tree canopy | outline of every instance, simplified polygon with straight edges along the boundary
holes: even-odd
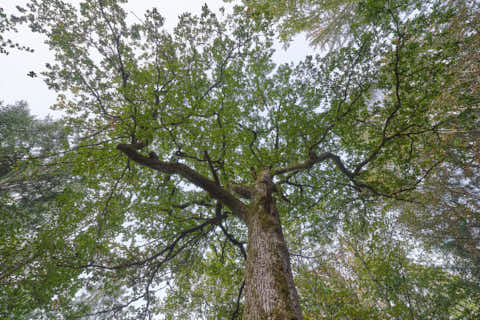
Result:
[[[172,33],[163,28],[164,19],[155,7],[140,18],[129,19],[120,0],[86,0],[75,6],[60,0],[33,0],[17,22],[27,22],[33,30],[44,34],[56,58],[40,71],[50,89],[58,91],[57,109],[64,111],[65,130],[72,136],[67,140],[49,139],[52,147],[44,163],[56,168],[67,168],[70,184],[62,190],[42,221],[35,222],[43,231],[29,243],[42,259],[20,262],[33,290],[19,290],[12,285],[17,279],[0,284],[9,291],[4,314],[9,318],[178,319],[474,319],[479,314],[480,280],[478,272],[478,117],[479,97],[478,58],[478,4],[459,1],[247,1],[230,12],[212,13],[205,4],[200,15],[183,14]],[[310,31],[315,42],[334,44],[316,56],[307,56],[302,62],[277,65],[273,59],[277,19],[286,37],[302,30]],[[30,310],[19,312],[22,296],[29,296]],[[18,141],[27,144],[41,138],[28,135]],[[450,261],[465,262],[462,268],[451,268]],[[457,250],[437,251],[452,243]],[[10,247],[17,251],[23,245],[12,243]],[[41,168],[42,161],[32,163],[33,168]]]

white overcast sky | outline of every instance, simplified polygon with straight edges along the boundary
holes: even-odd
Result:
[[[55,116],[55,112],[48,108],[56,102],[56,93],[48,90],[41,77],[31,78],[26,75],[30,71],[42,72],[46,62],[51,61],[52,56],[38,34],[33,34],[26,29],[21,29],[19,33],[10,35],[15,41],[29,46],[35,49],[35,53],[29,53],[13,51],[8,56],[0,54],[0,98],[6,105],[19,100],[27,101],[33,114],[42,117],[49,115]],[[202,5],[206,3],[212,10],[217,11],[221,6],[230,7],[221,0],[130,0],[126,10],[134,12],[137,16],[141,17],[146,9],[156,7],[166,19],[166,25],[169,29],[176,25],[180,14],[187,11],[196,13],[200,12]],[[303,37],[299,37],[286,52],[279,43],[278,50],[274,58],[278,63],[301,60],[307,53],[312,54],[313,50],[309,48]],[[15,6],[25,4],[28,0],[0,0],[0,7],[4,8],[7,13],[15,12]],[[72,0],[71,2],[81,2],[78,0]]]

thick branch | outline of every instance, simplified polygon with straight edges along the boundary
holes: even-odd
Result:
[[[342,173],[346,175],[353,184],[356,189],[366,189],[370,191],[375,195],[394,199],[409,202],[416,203],[418,202],[407,199],[398,197],[397,198],[397,194],[406,191],[412,190],[414,188],[405,188],[391,194],[387,194],[379,191],[370,185],[361,182],[356,180],[355,178],[358,174],[357,170],[353,172],[346,168],[343,162],[340,157],[332,153],[328,152],[324,152],[319,155],[313,154],[315,153],[310,153],[309,160],[302,163],[297,164],[290,167],[280,169],[275,171],[272,175],[278,175],[291,172],[293,176],[297,172],[306,170],[311,169],[314,165],[329,159],[334,161],[337,167]],[[417,181],[416,185],[421,183]]]
[[[339,156],[329,152],[324,152],[319,155],[317,155],[311,152],[308,160],[302,163],[297,164],[290,167],[280,169],[275,171],[272,175],[278,175],[290,172],[296,172],[311,169],[314,165],[324,161],[329,160],[327,159],[333,160],[339,170],[347,176],[350,180],[354,181],[354,174],[349,170],[345,166]]]
[[[211,197],[218,200],[232,211],[232,213],[243,219],[245,216],[246,208],[244,204],[230,193],[217,184],[213,181],[193,170],[184,164],[178,163],[166,162],[156,159],[151,159],[139,153],[137,145],[123,144],[117,145],[117,149],[121,151],[131,159],[139,164],[163,173],[179,175],[210,194]]]
[[[233,185],[228,185],[229,190],[230,189],[242,197],[246,199],[251,199],[253,193],[251,188],[247,186],[238,184],[231,184]]]

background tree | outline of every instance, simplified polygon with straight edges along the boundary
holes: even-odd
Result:
[[[444,133],[444,146],[438,151],[446,154],[447,160],[439,171],[430,177],[423,187],[419,196],[425,206],[417,207],[408,206],[404,212],[402,219],[410,228],[415,235],[422,239],[429,245],[441,248],[448,254],[454,254],[459,260],[455,261],[458,267],[463,268],[462,272],[475,277],[478,283],[479,275],[480,252],[477,245],[480,240],[480,233],[478,217],[479,207],[478,199],[480,182],[478,178],[480,161],[478,120],[479,116],[478,104],[480,76],[480,58],[478,50],[473,49],[480,44],[480,35],[477,27],[480,20],[480,3],[464,3],[460,2],[453,2],[458,8],[457,15],[453,17],[448,29],[447,39],[451,41],[458,41],[460,47],[459,58],[449,67],[455,75],[455,83],[463,85],[462,91],[445,90],[440,98],[443,103],[448,103],[456,106],[458,116],[452,120],[451,128]],[[465,104],[477,105],[475,109],[465,108]]]
[[[274,35],[269,20],[238,7],[233,15],[220,19],[205,7],[199,17],[184,14],[172,35],[162,29],[163,19],[154,8],[135,24],[128,24],[120,1],[83,1],[78,9],[59,0],[31,2],[32,28],[46,34],[56,59],[43,74],[51,88],[70,95],[60,95],[57,107],[66,110],[68,127],[82,136],[74,150],[56,161],[74,163],[73,174],[79,176],[84,186],[81,193],[67,190],[62,199],[50,241],[54,270],[79,273],[84,290],[74,297],[71,292],[61,291],[52,300],[71,309],[58,311],[101,318],[147,318],[162,312],[167,318],[240,318],[303,319],[290,266],[292,262],[300,280],[311,271],[301,273],[296,261],[290,259],[287,247],[297,256],[323,248],[339,249],[333,245],[346,235],[356,278],[362,280],[373,271],[380,274],[358,283],[364,287],[349,288],[345,271],[330,268],[328,279],[334,288],[348,289],[340,300],[323,300],[312,314],[308,308],[305,316],[319,318],[339,312],[348,315],[346,301],[366,301],[364,307],[351,311],[365,319],[372,315],[416,318],[421,314],[415,303],[425,297],[412,294],[426,282],[411,287],[406,279],[430,272],[411,264],[405,250],[372,238],[375,253],[365,252],[357,244],[380,229],[378,202],[392,206],[417,202],[416,189],[449,159],[439,148],[447,146],[444,134],[459,119],[458,105],[440,103],[443,92],[463,92],[469,80],[454,81],[458,72],[450,67],[460,60],[463,42],[447,38],[445,28],[456,14],[456,7],[434,3],[433,10],[421,2],[368,2],[353,7],[348,39],[322,56],[308,57],[301,63],[275,66],[271,59]],[[478,97],[462,98],[463,114],[474,114]],[[358,293],[374,287],[377,296],[370,301]],[[303,300],[305,307],[312,306],[311,301]],[[300,289],[308,297],[308,286]]]
[[[66,186],[74,181],[70,177],[66,166],[59,167],[51,164],[48,159],[51,155],[68,147],[67,133],[61,122],[49,119],[39,120],[30,115],[27,104],[21,101],[11,105],[0,104],[0,214],[2,221],[0,228],[0,315],[6,319],[21,319],[39,306],[46,310],[51,309],[50,300],[53,295],[63,290],[69,290],[71,273],[54,270],[49,259],[52,248],[48,242],[56,219],[56,198],[61,195]]]

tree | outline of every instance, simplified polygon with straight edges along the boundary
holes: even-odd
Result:
[[[57,270],[76,270],[87,294],[81,296],[65,291],[51,297],[57,306],[69,306],[72,313],[97,317],[148,318],[159,312],[170,318],[238,318],[242,313],[244,319],[303,319],[288,247],[314,250],[322,243],[314,241],[331,229],[360,227],[369,217],[360,209],[380,198],[392,202],[415,202],[415,190],[446,158],[437,148],[443,143],[441,132],[449,129],[457,115],[455,106],[436,103],[446,88],[460,90],[466,82],[452,83],[455,73],[448,69],[460,49],[454,42],[435,43],[446,31],[432,28],[446,24],[455,12],[450,6],[431,14],[407,15],[412,7],[396,2],[367,2],[363,14],[381,14],[378,25],[353,34],[344,45],[322,56],[308,57],[301,63],[275,66],[271,59],[274,33],[269,19],[253,19],[242,7],[222,20],[204,7],[199,17],[184,13],[172,35],[162,29],[163,19],[154,8],[137,22],[129,25],[120,0],[83,1],[78,9],[60,0],[31,1],[32,28],[46,34],[56,58],[43,73],[49,86],[61,93],[57,106],[68,114],[67,125],[81,136],[74,150],[56,161],[75,163],[73,171],[86,186],[81,192],[65,192],[50,243],[55,249],[50,256]],[[474,100],[463,105],[467,112],[475,107]]]
[[[71,186],[75,180],[70,177],[66,166],[58,167],[50,163],[48,159],[52,154],[60,151],[68,146],[67,134],[61,122],[48,119],[39,120],[31,116],[26,102],[21,101],[11,105],[0,104],[0,214],[2,218],[0,229],[0,315],[6,319],[20,319],[39,306],[45,307],[52,295],[63,288],[68,288],[71,272],[55,272],[48,264],[48,252],[53,249],[48,246],[48,238],[55,220],[55,199],[63,192],[68,182]],[[48,277],[55,274],[56,279]]]
[[[448,130],[441,130],[439,134],[441,146],[433,151],[445,154],[445,161],[436,168],[421,184],[415,197],[416,202],[396,204],[395,210],[401,210],[396,222],[408,227],[409,236],[424,243],[423,252],[439,247],[445,254],[445,269],[461,275],[462,281],[467,281],[467,285],[456,283],[466,292],[477,299],[480,291],[478,279],[478,204],[478,182],[476,178],[478,169],[478,84],[480,80],[478,70],[478,45],[480,38],[478,27],[480,3],[476,1],[450,1],[446,3],[431,1],[402,1],[395,5],[410,13],[420,10],[420,17],[439,17],[446,13],[448,18],[443,25],[431,20],[431,30],[440,31],[428,41],[428,46],[445,48],[455,45],[458,58],[450,60],[446,71],[452,74],[453,86],[446,86],[434,103],[441,105],[449,104],[456,116],[451,118]],[[373,30],[379,33],[379,26],[388,22],[392,23],[395,16],[384,2],[376,1],[374,9],[364,1],[320,1],[280,2],[248,0],[244,1],[251,15],[267,14],[279,21],[282,38],[287,40],[300,31],[307,31],[313,44],[341,46],[361,34],[367,34]],[[457,316],[462,317],[475,318],[479,309],[465,307]],[[450,302],[454,301],[452,292]],[[433,310],[441,310],[438,306]],[[446,316],[453,316],[447,312]]]
[[[463,273],[471,275],[478,280],[480,276],[478,267],[480,262],[480,251],[476,243],[480,240],[478,232],[479,223],[478,218],[479,204],[477,200],[479,183],[478,178],[480,163],[478,108],[472,110],[464,107],[465,103],[478,103],[480,76],[478,62],[480,57],[478,51],[474,49],[480,42],[480,34],[474,31],[480,20],[480,3],[469,4],[458,1],[453,3],[458,7],[458,13],[452,20],[448,36],[451,39],[460,43],[459,59],[450,67],[456,75],[455,82],[460,83],[465,82],[463,94],[446,90],[439,98],[457,107],[458,117],[452,121],[451,130],[447,131],[444,140],[446,145],[439,150],[447,155],[446,161],[439,170],[426,181],[424,187],[420,190],[419,197],[424,202],[422,206],[406,206],[402,218],[414,234],[425,241],[428,245],[441,248],[448,254],[453,254],[461,259],[457,263],[457,267],[464,268]]]

